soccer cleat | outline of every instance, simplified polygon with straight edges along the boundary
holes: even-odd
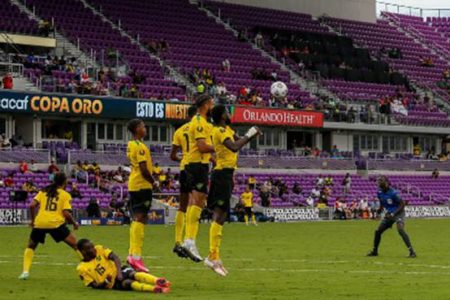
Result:
[[[223,266],[221,261],[219,260],[211,260],[208,258],[207,257],[204,261],[204,265],[209,268],[211,269],[217,274],[223,277],[227,276],[228,272]]]
[[[408,257],[409,258],[416,258],[417,256],[415,252],[413,251],[411,252],[410,253]]]
[[[169,288],[171,285],[171,283],[167,280],[164,278],[158,278],[156,281],[156,285],[163,288]]]
[[[188,258],[188,256],[184,249],[180,244],[176,243],[173,249],[173,252],[179,256],[177,257],[184,258]]]
[[[29,278],[29,273],[27,272],[23,272],[18,278],[18,279],[23,280],[28,280]]]
[[[374,257],[378,256],[378,252],[377,252],[373,250],[366,255],[369,257]]]
[[[142,260],[142,258],[138,259],[133,258],[130,254],[127,258],[127,261],[130,266],[135,270],[139,272],[143,272],[148,273],[149,271],[150,270],[146,267],[145,266]]]
[[[195,262],[201,262],[203,259],[200,255],[197,248],[195,244],[195,241],[189,239],[185,241],[182,246],[186,254],[189,258]]]
[[[153,290],[153,293],[169,293],[170,291],[170,289],[168,288],[157,286],[155,286]]]

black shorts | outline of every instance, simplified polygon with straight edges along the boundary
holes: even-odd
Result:
[[[118,281],[116,278],[113,288],[113,289],[120,290],[131,290],[131,286],[125,286],[123,285],[123,281],[126,280],[131,279],[129,280],[134,280],[135,270],[129,266],[122,266],[121,271],[123,279],[122,281]]]
[[[179,179],[180,185],[180,193],[190,193],[191,191],[191,190],[188,184],[187,177],[187,172],[186,170],[182,170],[181,172],[180,170],[180,175]]]
[[[401,213],[394,218],[386,218],[385,216],[381,222],[381,224],[387,227],[387,228],[391,228],[395,223],[399,223],[404,224],[406,215],[405,216],[405,212]]]
[[[252,212],[252,207],[245,207],[244,210],[245,210],[245,214],[250,217],[250,215],[251,217],[253,213]]]
[[[148,214],[151,207],[152,202],[153,194],[151,189],[142,189],[144,190],[135,191],[131,191],[129,192],[130,196],[130,199],[129,208],[132,215],[136,213],[142,213],[146,215]]]
[[[230,208],[230,201],[234,185],[233,179],[234,169],[225,169],[221,170],[216,170],[212,172],[211,178],[211,182],[210,191],[208,197],[208,207],[211,209],[218,207],[222,209],[223,211],[228,212]]]
[[[70,229],[69,231],[68,227],[64,224],[60,226],[60,227],[52,229],[47,229],[33,228],[31,234],[30,233],[30,238],[33,242],[37,244],[40,243],[44,244],[45,243],[45,239],[47,234],[50,234],[54,241],[58,243],[65,240],[70,234]]]
[[[208,193],[208,182],[209,168],[209,164],[193,163],[188,165],[186,169],[187,173],[187,178],[188,184],[190,191],[194,190],[206,194]]]

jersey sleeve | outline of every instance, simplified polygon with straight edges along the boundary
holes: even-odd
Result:
[[[398,193],[397,191],[394,191],[392,195],[392,199],[395,203],[399,204],[401,202],[401,198]]]
[[[180,139],[181,133],[181,127],[175,131],[173,138],[172,144],[176,146],[181,147],[182,145],[182,143]]]
[[[233,139],[233,133],[232,131],[219,129],[218,131],[219,133],[219,140],[222,145],[227,139]]]
[[[39,191],[37,195],[34,198],[34,200],[39,203],[40,203],[44,200],[45,196],[43,192],[41,191]]]
[[[69,193],[64,193],[62,196],[62,210],[72,210],[71,201],[72,199]]]
[[[103,246],[99,245],[95,246],[96,250],[101,253],[98,253],[103,256],[105,259],[109,259],[109,256],[112,252],[112,250]]]
[[[80,278],[85,286],[89,286],[94,280],[92,276],[90,275],[89,274],[88,270],[83,266],[79,265],[77,268],[77,272]]]
[[[146,155],[146,150],[140,145],[134,148],[136,152],[136,158],[138,163],[145,162],[147,160]]]

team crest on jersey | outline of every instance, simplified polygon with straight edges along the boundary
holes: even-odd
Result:
[[[224,128],[220,128],[220,132],[223,133],[225,133],[225,129]]]
[[[145,150],[140,150],[139,153],[140,155],[144,155],[145,154]]]
[[[389,198],[389,199],[386,200],[386,201],[389,205],[393,204],[393,200]]]
[[[199,132],[203,132],[203,127],[199,126],[197,128],[198,133]]]

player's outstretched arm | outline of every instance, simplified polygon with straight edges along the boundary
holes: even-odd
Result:
[[[196,140],[196,144],[200,153],[213,153],[214,151],[214,147],[212,145],[208,145],[205,140],[204,138],[201,138]]]
[[[117,280],[122,281],[123,279],[121,271],[121,262],[119,257],[113,252],[111,252],[108,257],[108,259],[114,261],[115,267],[116,265],[117,275]]]
[[[105,289],[107,287],[108,283],[105,279],[105,282],[99,283],[93,282],[89,284],[89,286],[95,289]]]
[[[154,183],[154,179],[151,174],[150,170],[148,170],[147,165],[145,161],[139,163],[139,166],[141,173],[145,180],[146,180],[153,185]]]
[[[250,141],[257,136],[262,134],[262,132],[255,126],[253,126],[253,127],[249,129],[247,133],[243,137],[238,139],[233,142],[231,139],[227,139],[224,141],[224,145],[230,150],[234,152],[238,151]]]
[[[63,212],[62,213],[67,223],[72,224],[75,231],[76,230],[77,230],[79,226],[79,224],[74,220],[70,210],[63,210]]]

